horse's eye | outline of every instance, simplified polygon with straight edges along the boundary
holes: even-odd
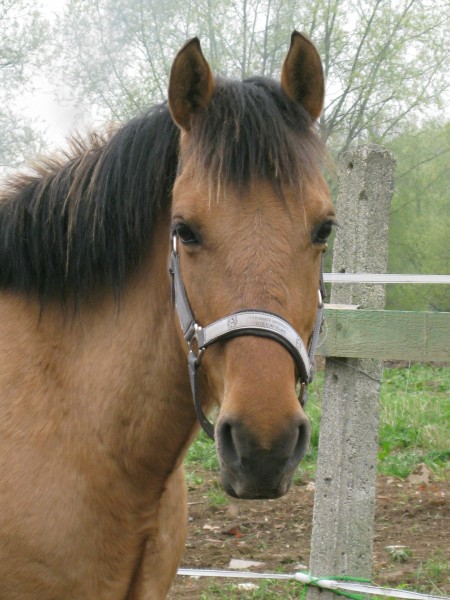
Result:
[[[332,232],[333,228],[335,224],[334,222],[330,220],[323,223],[313,231],[312,239],[313,243],[318,244],[324,244],[327,242],[328,238]]]
[[[181,242],[186,245],[199,244],[200,242],[199,236],[187,225],[184,223],[179,223],[175,225],[174,230]]]

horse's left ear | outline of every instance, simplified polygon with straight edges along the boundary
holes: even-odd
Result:
[[[191,118],[195,113],[206,109],[214,92],[214,79],[208,63],[203,55],[199,40],[195,37],[186,43],[178,53],[175,58],[171,68],[168,93],[169,107],[174,120],[180,128],[188,131],[191,127]]]
[[[304,34],[294,31],[291,37],[291,45],[283,65],[281,79],[281,86],[290,99],[300,103],[310,115],[314,121],[318,119],[323,109],[324,97],[324,76],[322,64],[319,54],[315,46]]]

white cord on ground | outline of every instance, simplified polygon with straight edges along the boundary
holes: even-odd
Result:
[[[406,590],[384,588],[359,582],[314,578],[310,574],[301,572],[293,573],[265,573],[234,571],[229,570],[201,569],[179,568],[178,575],[197,577],[217,577],[228,578],[251,579],[294,580],[306,585],[313,584],[317,587],[325,589],[343,591],[403,599],[412,600],[450,600],[450,597],[430,595]]]

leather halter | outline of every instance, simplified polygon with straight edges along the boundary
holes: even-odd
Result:
[[[236,312],[203,327],[198,324],[190,307],[181,274],[179,253],[177,248],[178,236],[173,232],[169,271],[172,277],[172,300],[176,309],[184,337],[189,346],[188,359],[189,374],[195,409],[199,423],[210,438],[214,439],[214,426],[206,417],[199,401],[198,386],[198,372],[201,362],[201,358],[206,348],[215,342],[246,335],[269,337],[284,346],[292,356],[297,368],[298,378],[301,384],[299,400],[304,406],[307,397],[306,386],[312,381],[314,356],[323,322],[323,301],[325,293],[321,263],[318,293],[318,306],[311,341],[308,349],[294,328],[280,316],[270,312],[250,309]]]

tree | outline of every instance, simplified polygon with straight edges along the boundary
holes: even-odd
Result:
[[[40,148],[41,142],[40,135],[29,119],[14,110],[15,100],[18,95],[30,90],[31,69],[42,64],[42,59],[39,55],[45,42],[47,27],[36,8],[36,2],[32,0],[0,0],[0,26],[2,34],[0,40],[0,167],[10,167],[22,162],[24,156],[34,154]]]
[[[446,274],[450,263],[450,247],[447,242],[449,235],[449,202],[450,176],[448,167],[450,152],[450,121],[443,126],[440,122],[431,121],[422,127],[411,127],[390,144],[397,158],[397,170],[396,187],[391,209],[389,235],[389,272],[401,273]],[[441,310],[450,311],[450,299],[447,285],[399,285],[388,287],[388,306],[408,310]]]
[[[422,2],[418,0],[387,1],[383,0],[362,0],[358,2],[334,2],[334,8],[320,20],[324,23],[323,50],[329,89],[335,88],[337,93],[331,95],[322,119],[322,125],[332,137],[333,144],[344,150],[356,140],[384,142],[397,135],[410,120],[428,118],[431,113],[441,108],[450,80],[445,66],[449,57],[449,49],[445,39],[445,32],[448,26],[447,9],[443,2]],[[355,17],[353,29],[341,18],[344,5],[346,10],[353,8]]]
[[[67,11],[59,26],[64,38],[63,68],[73,87],[78,89],[80,100],[101,106],[106,117],[125,119],[144,109],[148,104],[164,99],[171,59],[187,38],[198,35],[214,70],[239,78],[257,74],[277,77],[288,46],[290,34],[295,27],[306,32],[317,44],[321,53],[328,82],[326,107],[320,123],[322,136],[330,141],[332,149],[337,152],[360,140],[385,141],[398,134],[407,120],[424,118],[440,110],[449,85],[447,65],[450,51],[446,39],[446,0],[304,0],[300,3],[293,0],[193,0],[181,2],[174,0],[70,0]]]
[[[66,12],[57,25],[61,35],[61,68],[66,79],[77,93],[79,102],[96,106],[105,119],[124,120],[144,110],[149,104],[164,100],[171,62],[175,54],[188,38],[197,35],[214,72],[239,79],[258,74],[278,78],[293,28],[305,32],[317,45],[322,56],[327,82],[326,105],[320,121],[321,135],[334,155],[356,143],[372,141],[390,146],[399,157],[399,176],[392,217],[390,271],[444,272],[433,230],[446,239],[445,222],[438,217],[445,209],[442,198],[435,197],[434,190],[443,190],[445,183],[442,164],[445,156],[435,139],[443,140],[437,116],[446,116],[443,106],[449,90],[448,0],[284,0],[90,0],[69,0]],[[389,303],[400,307],[445,307],[442,288],[389,288]],[[432,199],[421,213],[419,190],[425,190]]]

